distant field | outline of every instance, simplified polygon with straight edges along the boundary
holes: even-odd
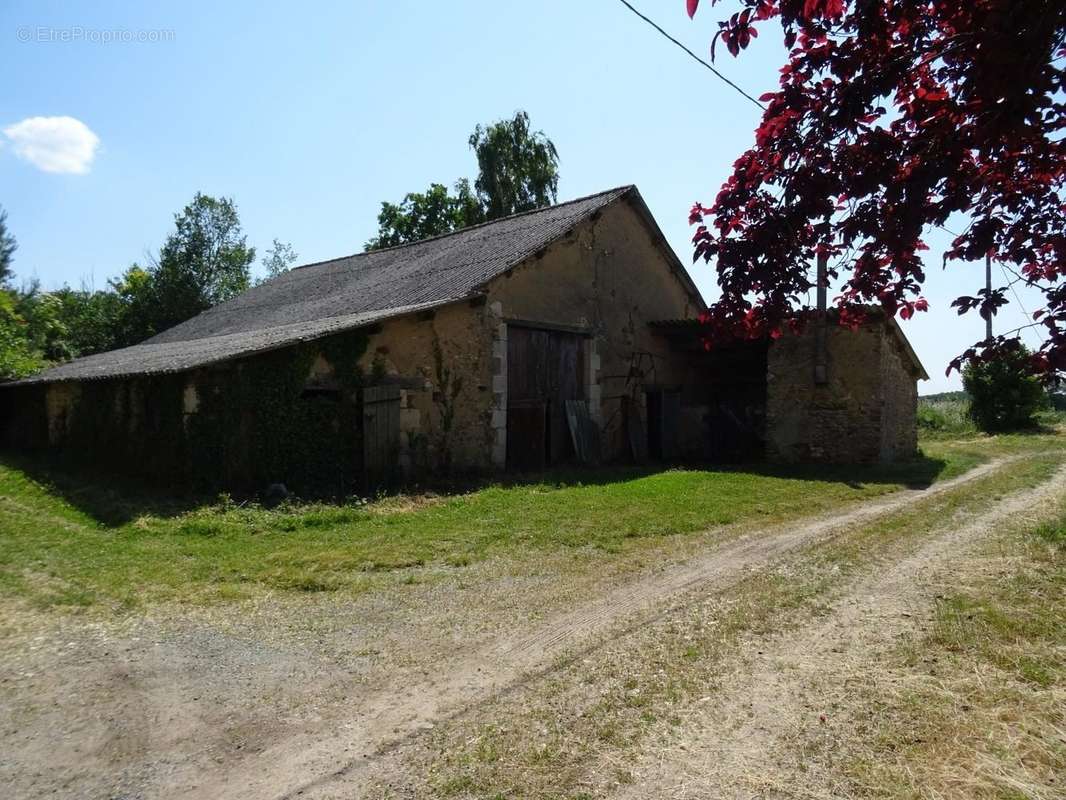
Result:
[[[958,438],[977,434],[978,430],[968,415],[970,402],[968,394],[962,391],[933,394],[919,397],[918,402],[917,417],[920,434],[927,438]],[[1062,394],[1054,393],[1050,395],[1051,407],[1037,414],[1035,419],[1039,425],[1049,429],[1066,421],[1066,398]]]
[[[920,397],[918,401],[917,418],[920,433],[927,437],[957,437],[978,433],[977,428],[968,416],[969,397],[961,391]]]

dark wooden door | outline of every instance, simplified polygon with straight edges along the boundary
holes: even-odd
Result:
[[[538,471],[544,469],[547,464],[547,406],[546,401],[535,399],[509,402],[507,422],[508,444],[507,454],[508,468],[517,471]]]
[[[646,395],[647,405],[647,425],[648,451],[653,459],[670,462],[676,459],[679,451],[679,425],[681,409],[681,396],[679,391],[657,390],[649,390]]]
[[[399,418],[400,404],[400,388],[392,386],[365,387],[362,392],[363,402],[363,462],[367,488],[372,489],[389,486],[395,482],[398,476],[398,461],[400,438]]]
[[[572,458],[574,452],[566,415],[566,401],[583,399],[585,392],[584,336],[571,333],[527,327],[510,326],[508,332],[508,416],[507,437],[508,467],[515,469],[537,469]]]

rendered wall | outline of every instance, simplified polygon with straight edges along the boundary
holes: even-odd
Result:
[[[506,354],[506,323],[507,319],[572,327],[591,333],[585,361],[588,369],[587,386],[591,416],[602,425],[605,458],[624,457],[629,447],[624,427],[623,403],[644,404],[644,385],[681,386],[691,381],[692,362],[672,351],[666,339],[648,329],[649,321],[692,318],[701,310],[697,300],[691,296],[636,211],[624,201],[610,206],[540,254],[489,284],[489,306],[501,319],[494,359]],[[682,420],[701,426],[702,412],[689,408]],[[494,401],[497,412],[506,408],[506,395],[497,392]],[[506,390],[505,369],[496,382]],[[497,454],[504,447],[497,427]],[[692,437],[684,431],[681,441],[692,441]]]
[[[361,364],[371,383],[393,381],[402,386],[400,421],[401,431],[401,466],[413,473],[427,470],[454,469],[461,471],[483,470],[492,467],[492,337],[497,321],[482,299],[444,306],[429,314],[411,315],[384,323],[379,332],[372,334]]]

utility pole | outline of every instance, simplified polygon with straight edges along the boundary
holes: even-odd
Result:
[[[823,250],[817,254],[817,287],[816,346],[814,380],[816,384],[824,384],[828,382],[827,366],[827,299],[828,277],[828,253]]]
[[[986,253],[985,268],[985,277],[986,299],[991,297],[992,286],[991,283],[991,258],[990,253]],[[992,320],[991,312],[986,316],[986,334],[985,341],[990,343],[993,337]]]

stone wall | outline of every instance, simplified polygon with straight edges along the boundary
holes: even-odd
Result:
[[[882,399],[882,430],[881,461],[892,461],[910,458],[917,454],[917,427],[916,422],[918,393],[916,376],[908,354],[904,350],[899,340],[893,333],[886,331],[881,351]]]
[[[768,356],[767,381],[767,455],[770,460],[789,462],[815,461],[841,463],[875,463],[913,456],[916,448],[916,380],[897,341],[882,322],[875,322],[853,330],[830,324],[827,333],[827,383],[817,385],[814,380],[816,330],[811,325],[801,334],[786,333],[771,344]]]
[[[0,447],[15,450],[35,450],[45,448],[48,443],[48,423],[46,411],[46,387],[42,385],[30,385],[26,386],[0,386]]]
[[[637,211],[627,203],[616,203],[522,265],[489,283],[489,305],[505,324],[508,319],[566,327],[590,333],[586,354],[586,395],[590,401],[590,414],[603,430],[604,455],[608,459],[625,456],[628,448],[622,406],[627,400],[643,413],[645,385],[681,386],[691,379],[692,361],[676,354],[665,339],[647,327],[652,320],[694,318],[701,306],[674,271],[661,246],[652,237]],[[682,420],[702,426],[702,410],[689,408]],[[699,440],[700,432],[683,431],[682,441]],[[492,356],[506,358],[506,341]],[[506,390],[505,368],[498,376],[498,384]],[[506,408],[506,396],[497,400],[497,408]],[[506,337],[505,326],[496,337]]]
[[[499,348],[494,341],[500,322],[482,298],[444,306],[430,313],[407,316],[386,322],[372,335],[360,365],[371,382],[394,382],[402,386],[400,419],[401,435],[400,463],[408,473],[449,468],[464,471],[479,471],[492,467],[496,441],[494,408],[497,401],[492,367]],[[502,346],[506,358],[506,341]]]

